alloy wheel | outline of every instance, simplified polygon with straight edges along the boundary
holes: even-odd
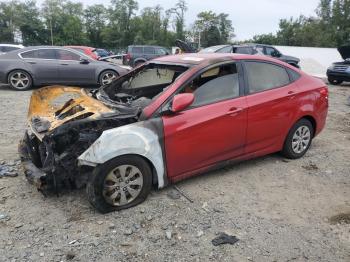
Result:
[[[122,165],[113,169],[106,177],[104,182],[103,195],[106,201],[110,204],[114,206],[123,206],[130,203],[135,200],[140,193],[142,189],[143,185],[143,176],[140,170],[136,166],[130,165]]]
[[[106,85],[111,83],[113,80],[117,78],[116,74],[111,72],[109,72],[105,73],[102,77],[102,85]]]
[[[28,75],[27,75],[22,72],[17,72],[13,74],[12,74],[10,78],[10,82],[13,87],[20,90],[23,89],[27,89],[30,84],[30,80]]]
[[[292,149],[295,153],[299,154],[305,151],[308,147],[311,141],[311,134],[310,130],[308,126],[300,126],[295,132],[293,136],[292,143]]]

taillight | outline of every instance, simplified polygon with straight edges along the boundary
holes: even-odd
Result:
[[[131,55],[132,54],[128,53],[126,55],[126,60],[129,61],[131,60]]]
[[[328,101],[329,96],[329,92],[327,87],[324,87],[319,90],[321,96],[323,97]]]

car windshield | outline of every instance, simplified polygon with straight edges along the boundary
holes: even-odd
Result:
[[[140,67],[135,70],[111,83],[110,85],[104,86],[100,89],[100,93],[105,96],[112,100],[113,100],[120,95],[120,93],[131,95],[135,97],[144,97],[150,99],[152,99],[160,94],[169,86],[174,83],[177,78],[187,70],[189,70],[187,66],[174,65],[168,64],[160,64],[150,63]]]

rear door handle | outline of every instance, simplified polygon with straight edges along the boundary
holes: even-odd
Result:
[[[59,65],[66,65],[64,66],[70,65],[66,63],[62,63]]]
[[[231,108],[227,113],[227,115],[231,115],[233,116],[238,114],[243,111],[243,108],[239,108],[233,107],[235,108]]]
[[[28,61],[29,64],[36,64],[36,62],[32,61]]]

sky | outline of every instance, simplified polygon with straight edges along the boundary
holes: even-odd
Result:
[[[188,26],[194,22],[198,13],[202,11],[208,11],[210,10],[217,13],[227,13],[232,21],[235,29],[236,39],[239,40],[244,40],[251,39],[254,35],[266,33],[275,33],[278,29],[279,19],[284,18],[297,17],[301,14],[308,16],[311,15],[315,15],[315,10],[320,0],[235,0],[187,0],[188,6],[188,10],[186,14],[186,25]],[[156,1],[152,0],[138,0],[140,10],[145,7],[152,7],[158,4],[162,6],[164,9],[168,9],[174,6],[176,0],[160,0]],[[86,5],[97,4],[95,3],[104,4],[109,3],[109,0],[71,0],[75,2],[82,2]],[[43,2],[39,0],[38,3]]]

